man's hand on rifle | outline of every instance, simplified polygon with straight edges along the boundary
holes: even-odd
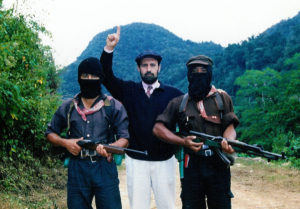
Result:
[[[77,141],[82,140],[83,140],[83,137],[82,137],[78,139],[71,139],[65,140],[65,147],[71,154],[75,156],[79,155],[80,152],[82,148],[77,144]]]
[[[196,136],[189,136],[182,138],[184,139],[184,143],[183,146],[192,150],[195,152],[197,152],[202,148],[203,142],[195,142],[192,140],[196,139]]]
[[[113,51],[118,42],[120,38],[120,26],[117,26],[117,32],[112,34],[110,34],[107,36],[105,49],[111,51]]]
[[[224,152],[230,154],[234,153],[235,151],[232,147],[232,146],[228,144],[227,140],[225,140],[223,139],[221,143],[223,153]]]
[[[225,130],[223,134],[223,137],[229,139],[235,139],[236,137],[236,132],[233,124],[230,124]],[[222,148],[223,152],[230,154],[234,153],[235,152],[231,145],[228,144],[227,140],[225,140],[223,139],[221,143]]]
[[[106,157],[108,162],[111,162],[112,160],[112,154],[107,152],[103,146],[104,145],[99,144],[96,149],[97,153],[104,157]]]

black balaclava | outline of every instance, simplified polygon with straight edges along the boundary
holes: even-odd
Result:
[[[103,69],[99,59],[93,57],[89,57],[84,60],[79,64],[78,69],[78,82],[80,86],[81,96],[88,99],[94,98],[101,94],[101,84],[103,80],[104,76]],[[87,79],[81,79],[80,77],[83,73],[90,74],[94,75],[99,77],[100,79],[95,80]]]
[[[197,102],[204,99],[207,95],[209,92],[211,88],[212,74],[212,67],[207,65],[201,65],[202,66],[207,70],[207,73],[194,73],[193,74],[192,69],[198,66],[200,66],[199,64],[195,64],[188,67],[188,73],[187,75],[189,83],[188,89],[189,95],[193,100]]]

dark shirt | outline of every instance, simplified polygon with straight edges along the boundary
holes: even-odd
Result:
[[[215,94],[205,98],[203,101],[204,106],[207,116],[213,116],[217,117],[222,118],[220,122],[215,122],[209,121],[205,119],[201,116],[200,112],[197,107],[197,103],[189,98],[185,111],[179,114],[179,108],[182,101],[183,96],[176,97],[170,102],[165,110],[162,114],[158,116],[156,122],[161,122],[165,124],[167,128],[171,128],[180,123],[182,119],[186,119],[188,116],[188,129],[205,133],[216,136],[222,136],[226,128],[231,124],[233,124],[235,128],[240,122],[234,112],[231,98],[226,92],[222,91],[220,94],[223,101],[224,109],[221,114],[219,109],[217,108],[215,98]],[[222,117],[219,115],[222,114]]]
[[[115,98],[122,102],[127,112],[129,119],[129,131],[130,135],[129,144],[129,148],[140,150],[147,150],[149,155],[145,156],[133,153],[127,153],[130,157],[142,160],[155,161],[168,160],[175,152],[175,146],[163,142],[153,135],[152,130],[157,116],[162,113],[170,100],[182,94],[182,92],[175,88],[160,83],[160,87],[155,89],[149,99],[147,96],[141,82],[137,83],[132,81],[125,81],[114,76],[112,69],[112,60],[113,54],[103,51],[100,60],[103,65],[105,73],[105,79],[103,83],[112,95]]]
[[[108,126],[109,122],[106,116],[104,105],[100,110],[92,114],[86,115],[87,120],[85,122],[74,107],[70,114],[70,134],[68,138],[76,138],[95,139],[103,141],[107,140],[109,132]],[[128,119],[125,108],[123,106],[120,102],[112,98],[110,102],[112,108],[112,112],[111,123],[113,127],[112,129],[116,135],[117,139],[122,138],[129,138],[128,127]],[[48,127],[45,134],[54,133],[60,135],[67,127],[67,117],[70,106],[72,99],[69,99],[62,104],[55,113],[51,121],[48,125]],[[78,106],[82,109],[84,108],[83,104],[79,98]],[[103,98],[99,97],[92,106],[93,106]]]

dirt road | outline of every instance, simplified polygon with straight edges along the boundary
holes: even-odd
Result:
[[[232,208],[235,209],[300,209],[300,172],[297,170],[287,169],[269,164],[264,160],[256,159],[238,159],[235,165],[231,167],[232,173],[232,191],[235,196],[232,200]],[[119,172],[120,184],[120,188],[122,199],[122,204],[124,209],[129,209],[129,204],[126,186],[126,172],[124,167],[121,167]],[[177,209],[181,209],[180,192],[180,184],[178,175],[177,185]],[[156,209],[154,200],[152,198],[151,205],[151,209]]]
[[[285,165],[277,165],[272,163],[268,163],[260,158],[253,159],[253,158],[242,159],[244,158],[238,158],[234,166],[231,167],[232,173],[232,191],[235,196],[232,200],[232,209],[300,209],[300,170],[292,169]],[[67,179],[67,171],[64,167],[45,171],[49,177],[47,184],[38,185],[43,189],[32,190],[29,195],[15,194],[0,194],[0,209],[23,208],[58,208],[62,209],[67,208],[66,201],[66,188],[65,184]],[[120,187],[123,209],[129,209],[129,203],[126,186],[126,176],[125,165],[124,162],[119,168]],[[177,196],[176,205],[177,209],[181,209],[180,190],[180,185],[179,176],[177,173]],[[156,209],[154,200],[152,198],[151,209]]]

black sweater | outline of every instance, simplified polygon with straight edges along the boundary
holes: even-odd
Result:
[[[170,100],[178,96],[183,95],[181,91],[175,88],[160,83],[160,87],[155,89],[148,99],[141,82],[137,83],[132,81],[124,81],[114,76],[112,69],[112,63],[113,53],[107,53],[103,50],[100,60],[104,68],[105,74],[104,85],[112,95],[115,98],[123,104],[127,112],[129,119],[129,132],[130,136],[129,143],[129,148],[143,151],[148,150],[148,156],[145,156],[128,152],[127,154],[131,157],[136,159],[152,161],[168,160],[175,152],[176,146],[168,144],[160,140],[152,134],[152,130],[157,116],[162,113]]]

